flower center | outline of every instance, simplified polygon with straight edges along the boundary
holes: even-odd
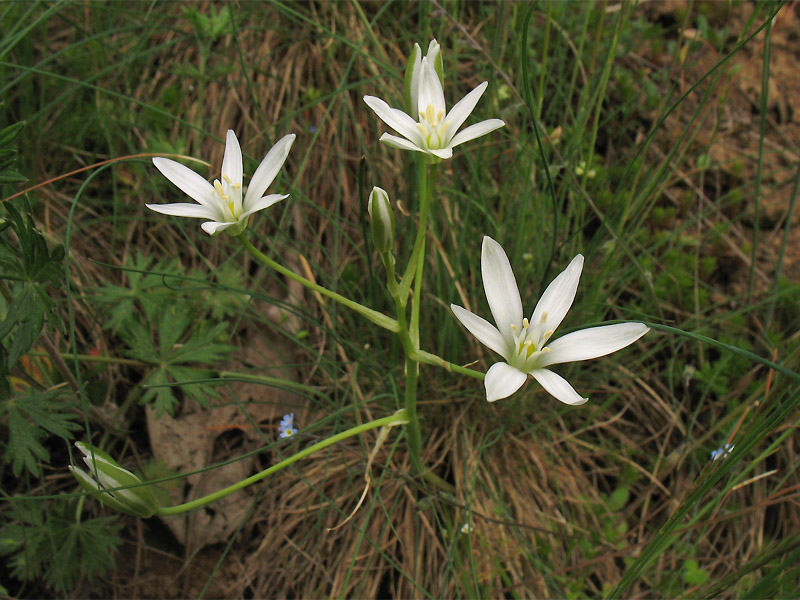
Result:
[[[553,333],[553,330],[543,331],[548,316],[544,313],[538,326],[532,326],[527,318],[523,318],[521,328],[514,324],[511,325],[514,344],[513,355],[508,357],[509,364],[524,372],[528,372],[534,369],[538,360],[544,353],[549,352],[549,348],[543,347]]]
[[[443,120],[446,115],[444,110],[436,111],[434,105],[431,102],[424,111],[419,112],[420,121],[416,124],[423,135],[429,149],[441,149],[445,144],[445,136],[449,123]]]
[[[222,210],[224,223],[238,220],[238,215],[241,211],[241,184],[237,183],[232,183],[228,176],[222,175],[223,181],[215,180],[213,184],[217,197],[217,202]],[[237,199],[239,200],[237,208]]]

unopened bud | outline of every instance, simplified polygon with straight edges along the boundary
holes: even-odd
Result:
[[[69,468],[81,487],[107,506],[118,511],[140,517],[150,517],[159,510],[159,504],[155,497],[148,487],[139,485],[143,482],[132,473],[122,467],[106,453],[89,444],[77,441],[75,445],[84,456],[83,460],[89,469],[89,473],[79,468],[71,466]]]
[[[373,189],[369,197],[368,208],[371,224],[373,239],[376,249],[381,253],[385,253],[391,250],[394,242],[395,228],[395,220],[392,208],[386,191],[376,186]]]

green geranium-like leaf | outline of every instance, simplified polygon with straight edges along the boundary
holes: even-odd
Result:
[[[11,464],[14,476],[20,476],[24,469],[37,476],[41,475],[40,461],[49,462],[49,451],[41,444],[46,432],[65,439],[72,439],[72,432],[81,428],[74,420],[76,416],[66,412],[67,403],[58,399],[58,392],[43,393],[29,387],[26,393],[7,398],[0,406],[8,421],[9,437],[6,449],[6,458]]]
[[[63,287],[64,277],[63,268],[64,248],[59,245],[50,250],[44,237],[36,228],[30,215],[22,215],[13,204],[7,202],[4,206],[8,214],[8,218],[0,229],[0,278],[10,282],[11,299],[0,325],[0,376],[5,375],[33,345],[46,324],[51,324],[63,330],[63,321],[55,310],[56,305],[50,289]]]
[[[95,289],[95,300],[109,307],[111,317],[103,326],[118,333],[131,324],[135,319],[140,307],[148,321],[154,320],[160,307],[169,302],[173,302],[177,292],[169,287],[170,277],[183,275],[184,271],[178,260],[161,261],[152,266],[153,259],[138,253],[131,261],[123,267],[127,274],[127,286],[123,287],[111,284],[106,284]]]
[[[104,517],[77,521],[75,517],[75,502],[18,502],[13,504],[8,520],[10,524],[0,532],[0,554],[11,556],[5,561],[12,577],[22,581],[32,581],[41,579],[60,596],[67,597],[73,593],[75,585],[82,579],[92,579],[105,574],[114,568],[113,553],[122,542],[120,535],[121,528],[116,517]]]
[[[138,323],[130,325],[125,336],[129,346],[127,356],[151,364],[154,368],[145,377],[142,383],[146,390],[141,399],[142,404],[153,402],[158,415],[165,411],[172,415],[179,399],[175,394],[175,388],[179,386],[186,395],[204,405],[209,397],[218,397],[217,393],[206,380],[213,375],[216,365],[227,358],[232,350],[231,346],[219,341],[226,333],[226,324],[221,323],[211,327],[204,323],[198,324],[194,322],[195,315],[185,304],[162,309],[156,321],[155,336],[159,340],[155,343],[150,328]]]

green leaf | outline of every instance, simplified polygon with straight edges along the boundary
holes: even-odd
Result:
[[[75,501],[49,503],[42,501],[12,503],[7,526],[0,532],[0,555],[12,555],[6,562],[13,577],[22,581],[42,580],[61,597],[71,596],[77,583],[83,579],[94,579],[114,569],[113,553],[122,542],[120,535],[121,528],[116,517],[104,517],[75,521]]]
[[[172,415],[178,400],[173,383],[183,384],[182,389],[186,395],[205,406],[208,397],[218,397],[210,385],[204,381],[212,375],[212,370],[191,366],[198,363],[214,367],[227,358],[232,350],[231,346],[215,341],[225,334],[227,327],[223,322],[211,328],[200,326],[191,327],[195,319],[186,305],[165,307],[157,318],[156,329],[159,340],[158,344],[153,343],[149,332],[141,324],[130,329],[131,349],[129,355],[158,367],[142,381],[147,389],[141,400],[142,403],[154,402],[156,411],[160,415],[164,410]]]
[[[151,267],[152,258],[138,253],[123,269],[127,274],[127,287],[108,284],[95,288],[95,300],[109,307],[111,317],[103,326],[117,333],[136,322],[140,308],[148,321],[153,321],[164,304],[175,302],[180,292],[168,287],[169,277],[182,275],[184,270],[177,259],[159,262]]]
[[[0,169],[0,184],[8,184],[19,183],[24,182],[29,180],[22,175],[15,171],[11,170],[4,170]]]
[[[703,585],[709,580],[709,573],[704,569],[700,568],[696,560],[694,559],[687,559],[684,563],[684,573],[683,578],[686,583],[692,585]]]
[[[26,125],[25,121],[19,122],[6,127],[0,130],[0,147],[6,146],[10,145]]]
[[[22,215],[11,202],[3,206],[8,212],[7,226],[3,231],[4,236],[0,240],[0,278],[12,281],[10,288],[12,298],[0,327],[0,338],[5,348],[1,353],[5,357],[4,370],[12,368],[20,357],[32,347],[47,322],[63,330],[63,319],[55,312],[56,306],[50,287],[63,288],[64,277],[63,268],[64,248],[59,245],[50,250],[43,235],[36,229],[30,215]],[[10,229],[15,235],[7,235]]]
[[[152,372],[143,380],[141,385],[146,389],[140,401],[141,404],[153,403],[157,417],[165,412],[173,416],[179,401],[175,394],[170,382],[165,368],[161,368]]]
[[[58,399],[59,392],[41,392],[29,387],[24,394],[7,398],[2,404],[2,411],[8,419],[9,437],[6,449],[6,459],[11,462],[13,475],[19,476],[24,469],[39,477],[41,473],[40,462],[49,462],[49,453],[40,442],[47,432],[67,440],[72,439],[72,432],[81,428],[75,421],[76,415],[65,412],[69,404]]]
[[[617,512],[623,509],[627,505],[630,495],[630,491],[628,486],[621,486],[614,490],[607,500],[607,505],[610,512]]]

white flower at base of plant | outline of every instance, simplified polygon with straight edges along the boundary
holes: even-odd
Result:
[[[479,341],[502,356],[506,362],[497,362],[487,371],[484,383],[488,401],[494,401],[510,396],[522,386],[529,375],[536,379],[546,391],[562,402],[572,405],[582,404],[588,400],[577,393],[568,382],[546,367],[557,364],[592,359],[618,351],[642,337],[650,329],[642,323],[625,323],[596,327],[572,332],[548,344],[549,340],[566,315],[574,300],[584,260],[582,255],[577,255],[565,270],[555,278],[547,288],[536,306],[530,319],[524,318],[520,295],[509,260],[500,244],[487,236],[483,238],[481,264],[484,287],[489,306],[497,326],[459,306],[451,304],[451,308],[458,319]]]
[[[390,107],[385,101],[373,96],[365,96],[364,101],[386,124],[403,137],[385,133],[381,136],[380,141],[397,148],[426,153],[436,161],[451,158],[454,147],[488,133],[505,125],[501,119],[491,119],[472,125],[456,133],[472,112],[489,83],[483,82],[468,94],[447,113],[441,80],[433,62],[440,60],[439,45],[434,40],[428,50],[428,55],[420,59],[419,67],[414,63],[410,80],[411,89],[410,98],[411,109],[416,113],[410,116],[401,110]],[[417,46],[413,53],[417,56]]]
[[[115,510],[141,517],[149,517],[156,513],[160,505],[148,487],[139,485],[143,482],[130,471],[122,467],[106,453],[91,445],[83,442],[75,442],[75,445],[83,455],[83,460],[89,471],[88,473],[81,468],[70,465],[68,468],[84,490],[97,497],[102,503]]]
[[[277,142],[264,158],[254,174],[246,192],[243,197],[243,165],[241,149],[237,138],[233,130],[227,130],[226,145],[221,172],[221,180],[215,180],[213,186],[201,176],[178,162],[161,157],[154,158],[153,163],[165,177],[194,200],[197,204],[184,203],[164,204],[145,204],[149,209],[167,215],[207,219],[201,226],[206,233],[213,235],[225,230],[234,235],[239,235],[246,228],[249,216],[284,199],[289,195],[274,194],[263,196],[264,192],[270,186],[286,159],[296,136],[291,133]]]

